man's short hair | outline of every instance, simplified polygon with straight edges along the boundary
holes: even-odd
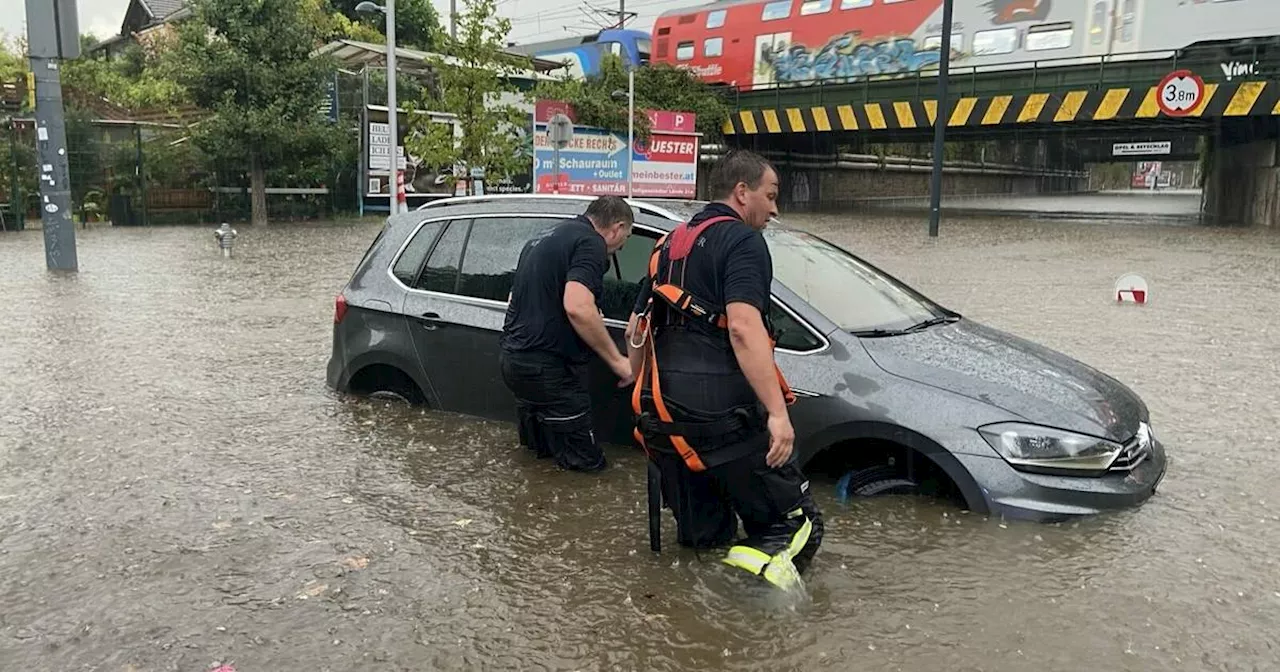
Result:
[[[740,181],[753,190],[758,188],[766,171],[774,168],[768,161],[756,153],[745,150],[735,150],[724,156],[713,165],[709,177],[709,192],[711,199],[717,201],[727,199]]]
[[[623,197],[615,196],[600,196],[590,204],[584,214],[598,227],[608,226],[620,221],[625,222],[628,227],[634,223],[634,214],[632,208]]]

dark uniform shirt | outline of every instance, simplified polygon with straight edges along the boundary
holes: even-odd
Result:
[[[603,292],[603,276],[607,267],[607,249],[604,241],[585,216],[577,216],[558,225],[541,237],[530,240],[521,251],[513,283],[512,297],[505,317],[501,347],[508,352],[536,351],[558,355],[576,363],[586,362],[591,351],[573,328],[563,307],[565,283],[577,280],[593,292],[598,306]]]
[[[685,290],[722,310],[731,301],[745,302],[759,309],[763,317],[768,315],[772,280],[772,262],[769,250],[761,232],[751,229],[730,206],[712,202],[690,220],[690,225],[695,226],[712,217],[731,216],[737,221],[717,223],[703,230],[686,260],[684,277],[672,279]],[[651,286],[647,277],[642,282],[642,288],[635,305],[635,312],[641,312],[651,293]],[[706,333],[717,333],[716,329],[707,324]]]
[[[680,318],[661,298],[654,297],[651,321],[664,398],[710,412],[717,412],[756,402],[755,395],[738,364],[726,330],[704,322],[689,321],[674,327],[667,325],[669,318]],[[694,242],[685,262],[683,276],[669,279],[714,309],[723,312],[729,302],[744,302],[761,310],[762,319],[767,319],[770,304],[772,273],[771,255],[761,232],[752,229],[728,206],[714,202],[690,219],[692,227],[712,217],[731,216],[735,220],[719,222],[703,230]],[[635,306],[636,313],[642,311],[652,292],[650,282],[645,278]],[[659,273],[665,272],[660,261]]]

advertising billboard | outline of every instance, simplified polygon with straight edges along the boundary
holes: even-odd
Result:
[[[635,145],[628,151],[626,134],[575,124],[571,142],[559,150],[559,165],[557,171],[556,154],[547,134],[547,122],[556,114],[564,114],[572,120],[576,119],[571,106],[559,101],[537,101],[534,113],[534,164],[533,179],[535,192],[594,195],[627,195],[629,170],[634,197],[695,199],[700,136],[695,131],[695,115],[687,112],[647,111],[652,129],[648,140],[636,139]]]

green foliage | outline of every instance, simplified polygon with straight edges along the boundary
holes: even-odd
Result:
[[[134,44],[129,46],[121,57],[111,60],[86,56],[63,64],[62,74],[64,90],[70,98],[83,99],[97,97],[132,110],[147,109],[171,109],[188,101],[186,91],[174,78],[173,68],[163,53],[149,54],[138,45]]]
[[[456,139],[450,124],[433,123],[423,115],[410,115],[410,138],[406,141],[407,151],[420,157],[429,165],[437,167],[455,166],[465,171],[478,167],[485,168],[487,180],[494,182],[517,174],[530,164],[523,137],[529,115],[515,104],[528,99],[508,77],[519,71],[531,69],[531,59],[512,59],[504,52],[505,38],[510,30],[510,21],[497,15],[494,0],[466,0],[464,10],[460,12],[457,41],[452,45],[453,64],[437,57],[433,59],[441,96],[425,96],[421,101],[428,110],[456,114],[461,137]]]
[[[311,57],[312,50],[324,41],[332,27],[324,0],[193,0],[193,17],[179,25],[179,41],[171,56],[176,80],[187,89],[193,102],[210,114],[191,129],[191,142],[216,164],[225,168],[238,167],[248,172],[253,192],[253,223],[267,222],[265,187],[269,172],[302,163],[312,156],[329,156],[343,135],[326,122],[318,110],[324,96],[324,84],[335,69],[328,59]]]
[[[224,162],[253,161],[267,168],[307,153],[326,153],[334,131],[318,113],[326,82],[334,67],[324,59],[311,57],[312,50],[322,41],[323,26],[302,13],[304,0],[194,0],[194,16],[179,27],[180,40],[173,54],[176,80],[188,90],[194,103],[213,114],[193,129],[193,140],[201,149]]]
[[[634,128],[637,138],[648,138],[649,122],[643,111],[649,109],[694,112],[697,116],[697,130],[703,133],[703,142],[713,142],[721,137],[723,122],[728,118],[729,108],[718,92],[700,80],[691,72],[664,64],[650,64],[635,71],[635,111]],[[564,79],[540,83],[536,89],[538,98],[563,100],[573,105],[580,123],[616,131],[625,131],[627,127],[627,97],[628,81],[626,63],[617,55],[608,55],[602,60],[599,74],[584,80]]]
[[[25,49],[22,43],[15,39],[11,39],[0,31],[0,82],[11,82],[22,79],[29,68],[24,56]]]
[[[414,48],[425,51],[435,51],[442,47],[445,33],[441,28],[439,17],[430,0],[396,0],[396,41],[398,46]],[[357,12],[355,8],[361,0],[332,0],[333,7],[346,22],[347,37],[355,40],[385,44],[385,15],[379,13],[365,14]],[[380,5],[386,0],[374,0]]]

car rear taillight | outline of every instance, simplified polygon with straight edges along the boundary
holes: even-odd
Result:
[[[344,295],[340,294],[335,298],[334,324],[339,324],[344,318],[347,311],[348,305]]]

